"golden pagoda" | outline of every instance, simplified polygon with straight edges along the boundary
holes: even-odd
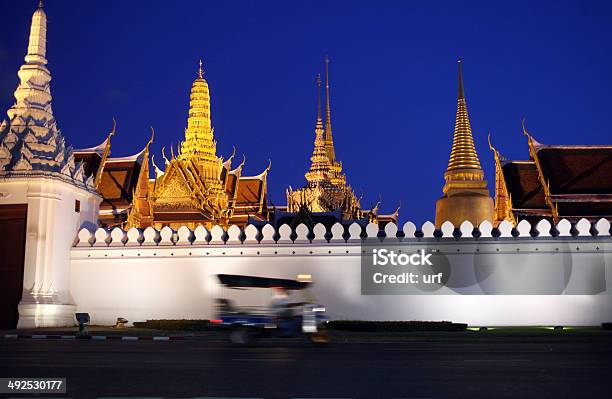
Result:
[[[149,149],[153,136],[142,151],[130,157],[110,158],[110,139],[115,131],[114,127],[107,140],[98,146],[74,152],[95,175],[95,184],[104,198],[100,213],[100,224],[105,226],[140,227],[153,226],[157,228],[168,226],[175,228],[185,225],[191,228],[201,225],[209,228],[216,224],[224,226],[232,224],[244,226],[250,223],[266,221],[268,217],[267,180],[270,165],[256,176],[242,176],[244,160],[232,170],[235,152],[226,160],[217,156],[214,132],[211,122],[210,92],[200,62],[197,76],[191,88],[190,103],[185,139],[179,146],[176,153],[171,147],[171,159],[167,158],[163,148],[164,169],[159,168],[152,159],[155,177],[149,178]]]
[[[359,199],[346,181],[346,177],[342,170],[342,163],[336,159],[332,133],[329,78],[329,60],[326,56],[325,63],[326,115],[324,128],[321,112],[321,77],[317,75],[317,117],[315,127],[315,137],[310,169],[305,173],[306,183],[304,187],[295,190],[290,187],[287,191],[287,213],[295,215],[306,210],[312,214],[333,213],[339,213],[338,222],[364,220],[362,221],[380,222],[397,221],[398,210],[392,215],[378,215],[378,204],[369,211],[362,211]],[[281,215],[280,218],[291,219],[296,217]],[[313,219],[324,219],[315,217]]]
[[[437,201],[435,224],[438,228],[446,221],[450,221],[457,227],[465,220],[469,221],[476,226],[485,220],[493,222],[494,218],[494,211],[493,200],[490,196],[474,143],[467,108],[463,85],[462,70],[462,62],[458,59],[458,98],[456,118],[453,141],[449,162],[445,174],[445,184],[443,188],[444,195]]]
[[[185,139],[181,144],[176,155],[172,149],[172,159],[165,159],[165,172],[156,167],[156,173],[150,197],[154,225],[158,228],[165,225],[175,228],[183,224],[193,228],[198,225],[210,227],[216,223],[225,226],[232,224],[243,226],[252,221],[260,221],[267,220],[267,175],[270,165],[261,173],[255,176],[242,176],[243,160],[236,168],[232,169],[233,154],[226,160],[217,156],[214,132],[211,122],[210,94],[208,84],[203,75],[201,60],[197,76],[193,83],[190,96],[190,104]]]

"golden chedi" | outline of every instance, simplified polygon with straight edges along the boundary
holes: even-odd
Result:
[[[469,221],[476,226],[486,220],[492,222],[494,218],[494,205],[487,186],[474,144],[463,87],[461,60],[458,60],[458,101],[452,149],[448,165],[445,174],[445,184],[443,188],[444,195],[437,201],[435,224],[438,229],[445,221],[449,221],[458,227],[465,220]]]

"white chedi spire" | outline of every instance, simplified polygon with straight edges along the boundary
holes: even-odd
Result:
[[[15,103],[7,112],[8,120],[4,120],[0,125],[0,174],[6,177],[28,175],[43,175],[57,173],[80,185],[91,186],[91,182],[83,180],[80,164],[76,167],[71,148],[66,146],[65,141],[58,128],[52,111],[50,85],[51,75],[46,66],[46,33],[47,17],[40,1],[37,8],[33,14],[27,53],[24,63],[18,71],[20,82],[14,94]]]

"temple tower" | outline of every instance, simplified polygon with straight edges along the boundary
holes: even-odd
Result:
[[[191,87],[187,127],[184,140],[179,147],[177,155],[171,146],[171,159],[167,159],[162,149],[165,166],[164,171],[156,167],[156,177],[152,183],[149,198],[151,206],[152,223],[156,227],[170,226],[176,228],[184,224],[194,228],[200,224],[209,228],[216,224],[224,225],[235,224],[243,226],[252,221],[264,221],[267,216],[267,175],[271,164],[261,173],[255,176],[242,175],[244,161],[232,170],[232,163],[235,153],[225,159],[218,155],[211,120],[211,102],[209,88],[200,62],[198,73]]]
[[[317,77],[317,116],[315,128],[315,137],[313,153],[311,157],[311,166],[309,170],[305,175],[307,182],[312,185],[321,183],[326,184],[331,184],[330,178],[331,172],[331,163],[326,150],[326,140],[325,142],[323,123],[321,113],[321,101],[320,97],[321,79],[319,74]]]
[[[190,97],[190,106],[188,116],[188,124],[185,133],[185,140],[182,144],[181,148],[182,160],[192,156],[199,161],[210,162],[217,162],[216,147],[216,142],[214,139],[214,130],[211,125],[210,102],[210,94],[207,81],[203,77],[202,61],[200,60],[197,78],[193,81]]]
[[[307,182],[304,187],[294,190],[290,187],[287,191],[287,208],[289,212],[296,213],[305,208],[310,212],[319,213],[340,211],[343,220],[358,219],[363,217],[359,201],[352,189],[346,182],[346,177],[342,170],[342,163],[336,160],[332,133],[329,76],[329,58],[325,57],[325,75],[326,105],[325,126],[324,128],[321,110],[321,77],[317,75],[317,115],[315,127],[315,137],[310,169],[304,174]]]
[[[22,264],[16,265],[23,270],[23,288],[18,303],[18,327],[67,326],[74,325],[74,312],[76,308],[69,291],[69,271],[70,251],[76,232],[83,226],[96,226],[98,207],[101,200],[95,189],[92,178],[85,175],[82,163],[75,164],[72,148],[67,145],[58,128],[52,111],[50,85],[51,77],[46,58],[46,31],[47,19],[41,0],[32,17],[28,48],[24,63],[18,71],[20,82],[14,94],[15,103],[7,112],[8,118],[0,124],[0,215],[11,209],[24,209],[22,221],[12,224],[0,223],[0,237],[12,237],[22,230],[18,223],[25,223],[24,251]]]
[[[346,185],[346,175],[342,173],[342,163],[336,159],[333,139],[331,117],[331,113],[329,68],[330,58],[326,56],[325,61],[326,94],[326,119],[324,135],[325,148],[330,164],[330,178],[335,185]]]
[[[443,188],[443,196],[436,202],[436,214],[435,225],[439,228],[446,220],[451,222],[458,227],[466,219],[476,226],[486,220],[493,222],[494,216],[494,207],[474,144],[464,92],[462,72],[462,62],[458,59],[458,94],[456,120],[454,131],[453,142],[449,161],[445,174],[445,184]]]

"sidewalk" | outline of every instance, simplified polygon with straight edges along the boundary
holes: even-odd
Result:
[[[599,327],[570,327],[558,332],[545,327],[502,327],[491,328],[486,331],[471,330],[459,332],[362,332],[330,330],[331,340],[335,343],[382,343],[405,342],[505,342],[515,340],[538,342],[566,340],[591,342],[595,340],[600,341],[612,342],[612,331],[603,329]],[[129,327],[121,328],[98,326],[91,326],[89,330],[89,335],[85,337],[77,336],[78,328],[47,328],[12,330],[0,330],[0,339],[8,340],[15,339],[32,339],[39,340],[50,339],[73,340],[77,339],[102,340],[147,341],[197,340],[211,342],[227,342],[227,338],[224,330],[161,330]],[[297,341],[303,337],[285,338],[272,337],[263,339],[268,340]]]
[[[77,336],[78,331],[77,327],[46,328],[26,329],[0,330],[0,338],[9,339],[20,339],[24,338],[39,339],[92,339],[97,340],[112,339],[135,340],[160,340],[199,339],[218,340],[225,339],[222,331],[176,331],[149,329],[129,327],[120,328],[101,326],[92,326],[88,328],[88,336]]]

